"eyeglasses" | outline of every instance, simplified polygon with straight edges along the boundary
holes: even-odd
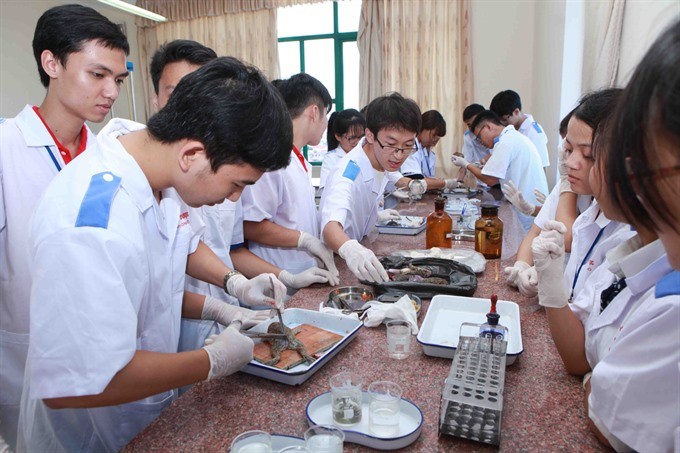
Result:
[[[482,144],[481,133],[484,127],[483,125],[481,129],[480,127],[479,133],[475,134],[474,131],[471,131],[475,137],[475,141],[480,144]]]
[[[396,156],[397,154],[402,153],[402,155],[410,155],[418,151],[416,146],[406,148],[399,148],[392,146],[386,146],[382,144],[375,134],[375,139],[380,146],[382,148]]]

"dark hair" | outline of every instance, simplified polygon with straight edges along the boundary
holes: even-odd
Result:
[[[470,131],[474,131],[479,125],[487,123],[492,123],[501,126],[503,126],[497,114],[490,110],[484,110],[477,115],[472,123],[470,127]]]
[[[378,97],[369,103],[366,113],[367,127],[376,137],[380,130],[390,128],[394,128],[411,132],[418,133],[421,129],[422,122],[421,113],[419,108],[415,101],[404,97],[396,92]]]
[[[355,109],[347,109],[339,112],[332,113],[328,121],[327,136],[328,150],[336,149],[339,145],[339,143],[335,135],[342,135],[357,127],[361,128],[362,134],[366,126],[365,116]]]
[[[218,57],[215,51],[195,41],[189,40],[178,39],[162,45],[153,55],[150,65],[150,73],[155,93],[158,94],[159,90],[159,82],[165,67],[172,63],[185,61],[194,65],[201,66]]]
[[[565,115],[560,122],[559,127],[559,133],[562,137],[566,136],[568,128],[568,124],[573,114],[577,107],[575,107],[575,108]]]
[[[504,90],[495,95],[491,102],[489,109],[494,112],[500,117],[507,115],[511,115],[515,109],[523,110],[519,94],[511,90]]]
[[[594,132],[598,127],[599,123],[607,116],[611,114],[622,92],[621,88],[609,88],[588,93],[581,98],[578,105],[572,112],[572,116],[588,125]]]
[[[482,105],[478,104],[470,104],[464,109],[463,114],[463,120],[464,122],[485,110],[485,109]]]
[[[37,22],[32,44],[34,56],[37,64],[41,82],[44,87],[48,87],[50,79],[42,67],[41,56],[44,50],[48,50],[52,53],[62,66],[66,66],[69,54],[79,52],[87,41],[95,41],[106,48],[122,50],[127,56],[129,52],[129,45],[126,37],[118,26],[101,14],[90,7],[72,4],[53,7],[44,12]]]
[[[442,115],[438,111],[434,110],[429,110],[422,114],[422,123],[421,130],[434,130],[436,135],[443,138],[446,134],[446,123]]]
[[[623,92],[611,119],[610,128],[607,132],[606,147],[607,158],[601,170],[605,178],[608,194],[614,204],[629,222],[636,222],[649,229],[658,230],[659,224],[666,224],[679,231],[680,213],[673,212],[661,195],[654,180],[650,176],[652,169],[659,168],[656,145],[659,141],[669,143],[677,158],[680,148],[680,70],[680,21],[676,21],[657,38],[640,62]]]
[[[276,170],[288,165],[293,142],[292,122],[283,100],[278,92],[257,69],[231,57],[220,57],[209,62],[197,70],[183,77],[171,95],[166,106],[148,120],[148,130],[152,137],[164,143],[174,143],[185,138],[200,141],[204,146],[213,171],[225,164],[248,164],[262,171]]]
[[[329,112],[332,106],[332,99],[326,87],[317,79],[305,73],[300,73],[292,76],[288,79],[282,80],[279,79],[272,82],[280,92],[284,99],[291,116],[294,119],[300,116],[307,107],[312,104],[316,104],[320,110],[325,109],[325,113]]]

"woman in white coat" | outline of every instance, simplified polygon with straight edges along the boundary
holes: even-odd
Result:
[[[671,451],[679,447],[676,442],[680,433],[680,337],[677,330],[680,311],[680,247],[678,180],[680,173],[680,76],[676,70],[680,63],[680,23],[676,23],[655,42],[638,67],[611,117],[602,130],[598,131],[594,148],[596,161],[591,173],[591,184],[602,209],[609,218],[629,222],[639,234],[607,253],[607,262],[591,276],[589,283],[569,309],[566,303],[567,295],[556,282],[561,279],[561,224],[554,225],[534,240],[533,251],[539,278],[539,303],[547,307],[548,317],[561,318],[561,323],[550,323],[553,337],[568,370],[575,374],[585,374],[584,386],[591,429],[603,443],[619,451]]]
[[[357,146],[364,135],[364,131],[366,127],[366,121],[364,115],[360,112],[354,109],[348,109],[332,113],[328,122],[327,137],[328,151],[324,157],[321,169],[319,191],[323,190],[329,174],[338,162],[348,153]]]

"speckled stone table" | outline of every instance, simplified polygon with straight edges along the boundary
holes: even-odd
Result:
[[[424,422],[420,436],[415,442],[401,451],[421,452],[494,451],[496,447],[449,436],[438,437],[439,407],[443,384],[451,365],[451,360],[426,356],[415,339],[412,344],[412,355],[406,360],[401,361],[388,358],[386,350],[386,331],[384,325],[375,328],[362,328],[356,338],[301,386],[290,386],[241,373],[213,381],[197,384],[169,407],[125,448],[126,452],[168,451],[177,452],[227,451],[233,438],[241,432],[254,429],[301,437],[307,428],[305,407],[312,398],[329,389],[328,381],[331,376],[343,370],[352,370],[362,374],[366,383],[379,380],[393,380],[404,389],[404,397],[418,405],[424,414]],[[500,451],[604,451],[588,428],[580,379],[566,374],[550,336],[545,311],[538,306],[536,298],[527,298],[504,284],[501,268],[514,262],[509,260],[489,260],[484,273],[478,274],[479,284],[474,297],[489,297],[494,291],[501,300],[510,300],[519,304],[524,351],[506,373]],[[394,251],[424,248],[425,232],[415,236],[380,235],[370,246],[378,255],[387,255]],[[319,303],[327,299],[329,286],[318,286],[299,291],[286,306],[318,310]],[[403,204],[397,208],[407,214],[423,215],[433,210],[430,196],[425,200],[410,206]],[[335,257],[343,286],[359,283],[340,258]],[[373,451],[360,445],[345,443],[345,452]],[[462,242],[453,247],[473,248],[473,242]],[[423,306],[426,311],[430,301],[424,301]]]

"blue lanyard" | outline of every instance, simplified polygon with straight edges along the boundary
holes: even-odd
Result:
[[[601,228],[594,241],[591,245],[584,258],[577,270],[573,281],[570,299],[569,298],[570,302],[573,298],[575,286],[576,284],[582,268],[585,264],[589,258],[595,246],[601,237],[606,227]]]
[[[54,164],[57,169],[58,172],[60,172],[62,168],[59,164],[56,158],[52,152],[49,146],[45,146],[45,148],[49,154],[50,157]]]

